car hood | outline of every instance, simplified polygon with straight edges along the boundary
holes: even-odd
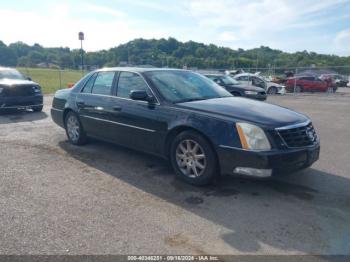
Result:
[[[249,91],[263,92],[266,91],[262,88],[251,85],[240,84],[237,84],[233,85],[226,85],[225,87],[229,90],[231,88],[237,88]]]
[[[12,87],[10,86],[27,85],[38,85],[38,84],[32,81],[28,80],[24,80],[10,79],[0,79],[0,85],[7,86]]]
[[[239,97],[227,97],[223,98],[220,98],[196,101],[191,102],[177,103],[179,107],[202,112],[215,117],[219,117],[230,118],[234,121],[242,121],[256,124],[266,128],[273,128],[296,124],[304,122],[308,120],[306,116],[289,109],[267,103]]]

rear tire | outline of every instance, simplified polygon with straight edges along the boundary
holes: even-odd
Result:
[[[218,173],[218,163],[216,155],[209,142],[200,134],[194,131],[185,131],[176,136],[172,142],[170,150],[170,157],[171,163],[177,177],[190,184],[198,186],[202,186],[211,183]]]
[[[40,106],[36,106],[32,107],[33,112],[41,112],[43,110],[43,106],[42,105]]]
[[[296,86],[295,89],[295,93],[301,93],[303,90],[301,86]]]
[[[77,145],[81,145],[86,144],[87,140],[87,136],[85,132],[77,114],[72,111],[68,112],[65,118],[65,128],[68,139],[72,144]]]

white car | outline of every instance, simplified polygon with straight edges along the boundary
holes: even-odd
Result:
[[[239,82],[243,84],[247,84],[256,86],[261,87],[266,90],[267,94],[285,94],[286,90],[285,91],[285,86],[275,83],[256,74],[248,73],[242,73],[234,76],[233,78]]]

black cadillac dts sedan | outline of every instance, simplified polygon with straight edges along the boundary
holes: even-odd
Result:
[[[233,96],[223,88],[205,77],[191,71],[166,69],[122,68],[111,68],[94,71],[83,78],[71,89],[60,90],[54,96],[51,114],[54,121],[66,130],[69,141],[77,146],[87,142],[88,136],[104,140],[169,159],[177,176],[190,183],[197,185],[209,184],[219,174],[240,174],[261,177],[268,177],[280,171],[293,171],[311,166],[319,157],[319,139],[309,118],[301,114],[288,109],[266,103]]]

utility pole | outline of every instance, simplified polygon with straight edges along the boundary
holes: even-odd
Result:
[[[84,75],[84,55],[83,46],[84,34],[83,32],[79,32],[79,39],[81,42],[81,64],[82,72]]]

